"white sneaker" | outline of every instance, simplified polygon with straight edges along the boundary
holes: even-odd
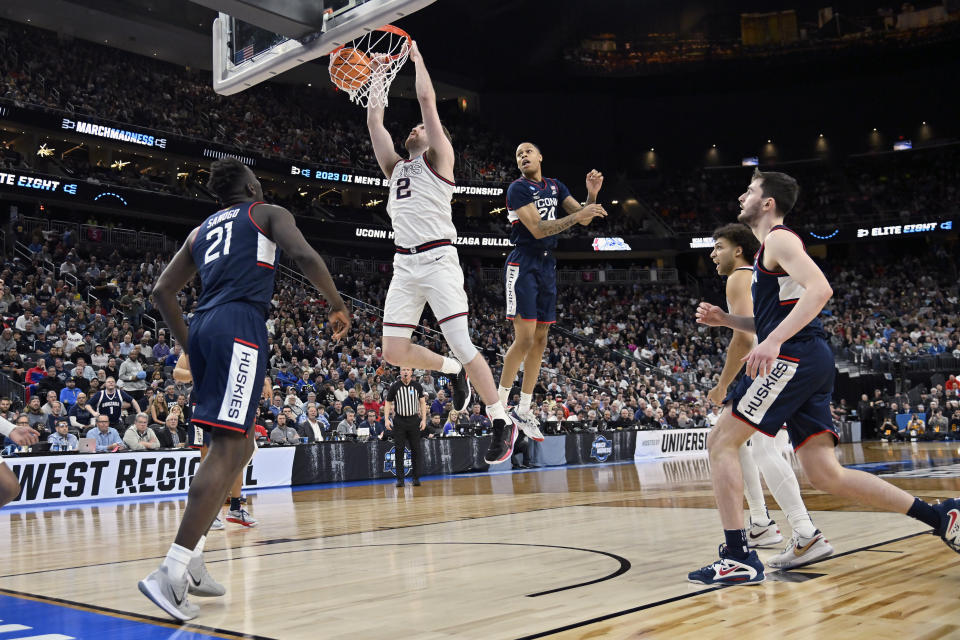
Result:
[[[148,598],[172,617],[181,621],[185,621],[195,618],[199,612],[199,608],[188,601],[187,596],[187,579],[186,574],[179,585],[174,585],[169,576],[166,566],[161,565],[160,567],[138,583],[139,590]]]
[[[750,526],[747,531],[747,539],[748,547],[761,547],[777,545],[783,542],[783,537],[779,528],[771,518],[767,524],[761,525],[754,522],[751,517],[750,522]]]
[[[539,427],[539,422],[532,412],[520,412],[515,409],[510,412],[511,417],[519,426],[526,436],[532,440],[539,442],[544,442],[544,437]]]
[[[188,564],[186,573],[188,580],[188,592],[199,597],[213,597],[225,595],[225,587],[212,578],[205,565],[202,554],[192,558]]]
[[[209,530],[224,530],[225,526],[219,515],[215,519],[211,525]]]
[[[257,520],[252,517],[242,506],[240,510],[229,510],[226,518],[227,522],[240,524],[246,527],[252,527],[257,525]]]
[[[778,569],[788,569],[807,564],[834,554],[834,549],[819,530],[816,530],[813,536],[805,539],[794,532],[790,542],[783,551],[767,560],[766,564],[770,567]]]

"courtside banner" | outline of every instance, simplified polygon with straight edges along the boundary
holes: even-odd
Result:
[[[707,451],[707,436],[710,429],[695,429],[677,430],[667,429],[668,430],[638,431],[634,459],[644,459],[664,457],[674,457],[695,454],[701,454]]]
[[[19,479],[22,492],[12,504],[21,505],[186,493],[200,461],[198,451],[188,450],[95,454],[55,455],[38,457],[6,458],[5,462]],[[293,447],[259,450],[244,473],[244,488],[251,489],[290,485],[294,452]]]

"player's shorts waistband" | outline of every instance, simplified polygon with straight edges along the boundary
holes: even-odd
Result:
[[[441,240],[435,240],[424,243],[415,247],[406,248],[402,247],[395,247],[395,253],[406,255],[411,254],[416,254],[436,248],[445,246],[449,246],[453,244],[449,239],[443,239]]]
[[[542,247],[537,247],[525,245],[515,245],[511,253],[515,253],[532,258],[553,258],[553,253],[552,249],[546,249]]]

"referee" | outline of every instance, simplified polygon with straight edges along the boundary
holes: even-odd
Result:
[[[412,379],[412,368],[405,367],[400,369],[400,378],[390,386],[386,393],[384,409],[385,428],[392,432],[395,444],[395,466],[397,478],[396,487],[403,487],[405,483],[404,451],[408,439],[410,444],[412,463],[412,477],[414,486],[420,486],[419,476],[420,466],[420,431],[425,430],[427,413],[426,395],[420,383]]]

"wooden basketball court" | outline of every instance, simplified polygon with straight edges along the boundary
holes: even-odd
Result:
[[[382,483],[295,491],[270,489],[251,496],[249,507],[261,524],[251,530],[232,525],[207,537],[207,562],[211,573],[228,587],[224,598],[193,600],[202,607],[195,624],[175,625],[137,591],[137,581],[158,565],[173,536],[184,505],[183,498],[0,512],[9,535],[9,551],[0,582],[0,598],[9,599],[0,628],[0,638],[277,638],[516,638],[741,637],[914,639],[960,637],[960,559],[923,525],[904,516],[869,511],[816,492],[801,481],[814,520],[837,550],[836,556],[791,572],[769,572],[766,584],[718,589],[686,583],[686,572],[713,561],[722,536],[704,457],[647,462],[431,479],[418,488]],[[874,471],[928,500],[960,495],[960,455],[957,443],[888,445],[841,445],[841,462]],[[768,495],[772,513],[788,539],[789,526]],[[43,634],[60,617],[69,630]],[[762,559],[780,549],[761,550]]]

